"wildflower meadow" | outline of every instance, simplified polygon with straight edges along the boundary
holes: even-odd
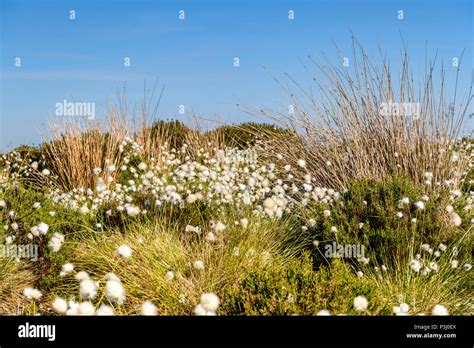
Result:
[[[7,316],[379,316],[469,316],[474,314],[472,280],[474,208],[474,141],[468,127],[472,122],[472,87],[458,85],[461,68],[447,69],[435,59],[426,59],[425,67],[411,66],[411,55],[403,40],[396,55],[367,51],[355,35],[349,34],[352,47],[336,59],[312,56],[304,57],[303,80],[288,73],[274,79],[278,106],[272,108],[240,102],[235,107],[255,118],[250,121],[231,122],[200,114],[185,120],[158,116],[162,80],[144,94],[142,103],[130,106],[126,90],[102,112],[89,104],[85,106],[59,98],[60,113],[41,128],[45,135],[37,145],[26,144],[0,152],[0,315]],[[209,99],[213,97],[212,85],[201,96]],[[187,11],[185,20],[193,21],[193,11]],[[171,36],[185,29],[165,32]],[[96,86],[92,83],[88,87],[96,93]],[[296,11],[296,20],[305,13]],[[245,55],[240,62],[245,69]]]

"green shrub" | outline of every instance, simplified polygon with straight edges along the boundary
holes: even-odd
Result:
[[[325,246],[334,242],[340,245],[363,245],[365,249],[365,256],[378,261],[381,255],[392,255],[394,261],[405,258],[409,251],[406,245],[419,245],[426,243],[444,242],[448,243],[458,238],[463,231],[448,224],[444,208],[447,204],[447,196],[442,194],[431,195],[427,201],[422,200],[424,193],[423,189],[412,184],[408,179],[400,178],[391,178],[380,182],[372,180],[361,180],[352,182],[347,191],[343,195],[343,199],[332,206],[317,203],[309,207],[303,208],[302,213],[304,222],[314,219],[317,223],[308,229],[309,241],[316,240],[320,242],[318,248],[311,247],[315,252],[315,257],[321,259],[325,252]],[[421,210],[413,204],[418,201],[423,201],[425,208]],[[409,199],[409,203],[399,207],[400,201],[405,197]],[[328,217],[323,217],[323,209],[329,209],[332,214]],[[469,223],[467,216],[463,216],[465,223]],[[332,231],[331,227],[337,227],[337,232]],[[398,211],[402,213],[402,217],[397,216]],[[466,213],[458,209],[460,215]]]
[[[249,122],[236,125],[228,125],[222,126],[210,132],[215,132],[222,140],[224,146],[232,147],[236,147],[240,149],[244,149],[254,145],[260,140],[262,140],[267,137],[285,136],[289,136],[289,131],[275,125],[264,123]]]
[[[237,288],[224,296],[223,301],[223,311],[229,315],[314,315],[323,309],[327,309],[333,314],[358,314],[353,307],[353,300],[356,296],[363,295],[369,300],[368,314],[388,314],[390,310],[378,293],[369,279],[357,277],[348,265],[336,259],[327,267],[322,267],[317,271],[313,271],[311,259],[306,255],[299,261],[292,261],[283,268],[271,268],[252,272],[245,278],[241,282]]]
[[[179,149],[185,144],[189,133],[192,130],[179,120],[160,120],[154,122],[151,127],[151,139],[160,144],[162,138],[165,138],[168,142],[170,148]]]

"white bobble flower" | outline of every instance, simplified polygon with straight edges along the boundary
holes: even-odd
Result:
[[[125,294],[125,290],[121,282],[117,280],[114,279],[112,280],[107,281],[106,286],[106,295],[108,299],[112,302],[114,302],[120,305],[124,303],[125,301],[126,296]]]
[[[410,308],[408,304],[406,303],[401,303],[400,306],[400,311],[403,313],[408,313]]]
[[[453,226],[458,227],[462,224],[462,220],[460,216],[457,213],[453,212],[451,214],[451,222]]]
[[[128,216],[133,217],[137,216],[140,212],[140,208],[136,206],[130,205],[126,207],[126,211]]]
[[[84,279],[89,279],[89,277],[88,273],[84,271],[82,271],[78,272],[75,276],[75,279],[79,281],[86,280]]]
[[[202,306],[201,304],[198,304],[194,309],[193,311],[195,315],[200,316],[205,316],[207,312],[206,311]]]
[[[85,279],[80,282],[80,295],[82,299],[94,299],[97,295],[97,285],[90,279]]]
[[[67,263],[62,266],[62,269],[60,273],[60,276],[64,276],[68,274],[73,271],[74,267],[75,266],[71,263]]]
[[[49,241],[48,245],[53,252],[58,252],[62,246],[62,245],[64,241],[64,235],[60,233],[55,233],[51,238]]]
[[[69,300],[68,303],[68,307],[69,307],[67,311],[66,310],[66,315],[69,316],[73,316],[78,315],[79,304],[72,300]]]
[[[57,313],[61,314],[65,314],[68,308],[68,306],[67,301],[59,297],[56,297],[54,301],[52,303],[52,307]]]
[[[434,271],[437,272],[439,268],[438,264],[435,262],[433,261],[429,263],[429,268]]]
[[[324,210],[323,213],[324,217],[330,217],[331,215],[331,211],[329,210]]]
[[[116,250],[116,255],[124,259],[129,259],[132,255],[132,250],[129,246],[125,245],[120,245]]]
[[[302,159],[299,159],[297,162],[298,166],[302,168],[305,168],[306,166],[306,161]]]
[[[404,205],[408,205],[410,201],[408,197],[403,197],[400,202],[400,203]]]
[[[205,293],[201,295],[201,298],[200,303],[204,310],[208,312],[216,312],[219,306],[220,302],[218,296],[213,293]]]
[[[187,196],[186,201],[187,203],[191,204],[197,201],[197,199],[196,195],[192,194],[191,194]]]
[[[152,302],[148,301],[144,302],[141,309],[141,314],[144,316],[156,316],[158,312],[157,309],[157,308]]]
[[[97,309],[96,314],[98,316],[113,316],[114,314],[114,309],[110,306],[105,304],[101,304],[101,306]]]
[[[319,313],[318,311],[316,315],[319,316],[329,316],[331,315],[329,311],[325,309],[322,310],[319,311]]]
[[[89,213],[90,211],[87,205],[88,204],[83,204],[79,210],[79,213],[83,215],[85,215]]]
[[[222,232],[226,229],[226,225],[225,225],[221,222],[219,221],[215,224],[214,229],[217,232]]]
[[[174,279],[174,272],[170,271],[168,271],[165,275],[165,279],[168,281],[170,281]]]
[[[37,300],[41,299],[42,295],[42,293],[37,289],[30,287],[26,287],[23,291],[23,295],[28,299],[32,299]]]
[[[445,316],[449,315],[449,313],[446,307],[442,305],[438,304],[437,305],[436,304],[432,310],[432,315],[437,316]]]
[[[415,272],[419,272],[423,266],[423,264],[420,260],[416,259],[413,259],[410,263],[410,268]]]
[[[43,222],[39,223],[41,224],[38,224],[37,228],[39,233],[44,234],[42,235],[46,235],[48,231],[49,227],[49,225]]]
[[[193,267],[197,270],[202,270],[204,269],[204,265],[203,261],[199,260],[198,260],[193,263]]]
[[[270,210],[274,208],[276,204],[275,205],[275,201],[271,198],[266,198],[263,203],[263,207]]]
[[[419,210],[423,210],[425,209],[425,205],[423,201],[416,201],[418,202],[414,202],[416,203],[414,204],[417,209]]]
[[[77,310],[77,314],[82,315],[86,315],[90,316],[95,315],[95,309],[94,305],[90,302],[89,301],[85,301],[85,302],[80,303]]]
[[[358,311],[362,312],[367,310],[368,306],[368,301],[366,297],[364,296],[356,296],[358,297],[354,298],[353,305],[354,303],[354,308]]]

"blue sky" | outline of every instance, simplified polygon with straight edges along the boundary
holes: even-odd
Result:
[[[95,102],[98,119],[102,118],[107,103],[115,100],[117,92],[127,85],[127,99],[130,104],[138,103],[143,97],[144,81],[151,87],[158,76],[165,88],[158,112],[161,118],[175,117],[184,121],[194,112],[226,122],[237,122],[252,119],[235,107],[237,102],[261,106],[272,106],[281,99],[281,93],[271,76],[281,76],[287,72],[302,80],[306,77],[302,63],[308,55],[323,52],[334,58],[333,41],[350,56],[351,29],[369,52],[377,57],[377,48],[380,44],[395,65],[399,57],[402,36],[408,46],[411,64],[416,67],[424,62],[425,42],[428,42],[428,56],[438,53],[438,59],[450,67],[451,59],[465,50],[460,84],[464,92],[471,79],[473,70],[473,12],[471,0],[326,0],[273,0],[225,0],[92,1],[84,0],[68,1],[0,0],[1,60],[0,64],[1,134],[0,148],[4,150],[22,144],[38,144],[41,140],[48,120],[60,117],[54,115],[55,104],[64,100]],[[187,115],[178,115],[179,105],[185,105]],[[288,10],[295,10],[295,20],[288,20]],[[124,67],[124,57],[131,57],[131,67]],[[76,10],[76,20],[69,20],[70,9]],[[233,67],[234,57],[240,57],[240,68]],[[404,10],[404,20],[397,20],[397,12]],[[185,10],[185,21],[178,18],[179,10]],[[21,67],[15,67],[15,57],[21,57]],[[453,75],[454,69],[447,68],[447,75]]]

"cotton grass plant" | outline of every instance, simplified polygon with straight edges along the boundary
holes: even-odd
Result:
[[[292,253],[288,245],[289,231],[283,226],[270,221],[254,222],[243,228],[232,221],[226,221],[228,228],[216,237],[215,241],[206,240],[203,236],[190,231],[191,237],[187,236],[185,230],[176,230],[170,226],[166,227],[158,223],[139,224],[129,228],[126,235],[116,234],[90,239],[78,246],[74,260],[75,270],[86,272],[91,278],[103,282],[104,276],[111,272],[118,277],[126,292],[127,298],[123,306],[113,306],[116,314],[126,314],[131,315],[140,314],[140,309],[144,303],[148,301],[154,304],[161,315],[191,315],[202,293],[213,291],[218,294],[235,287],[247,272],[266,267],[277,267],[284,264]],[[60,296],[69,296],[78,292],[78,283],[71,272],[64,280],[68,286]],[[117,250],[121,246],[126,246],[134,251],[128,258],[118,257]],[[103,295],[97,300],[107,302]]]

